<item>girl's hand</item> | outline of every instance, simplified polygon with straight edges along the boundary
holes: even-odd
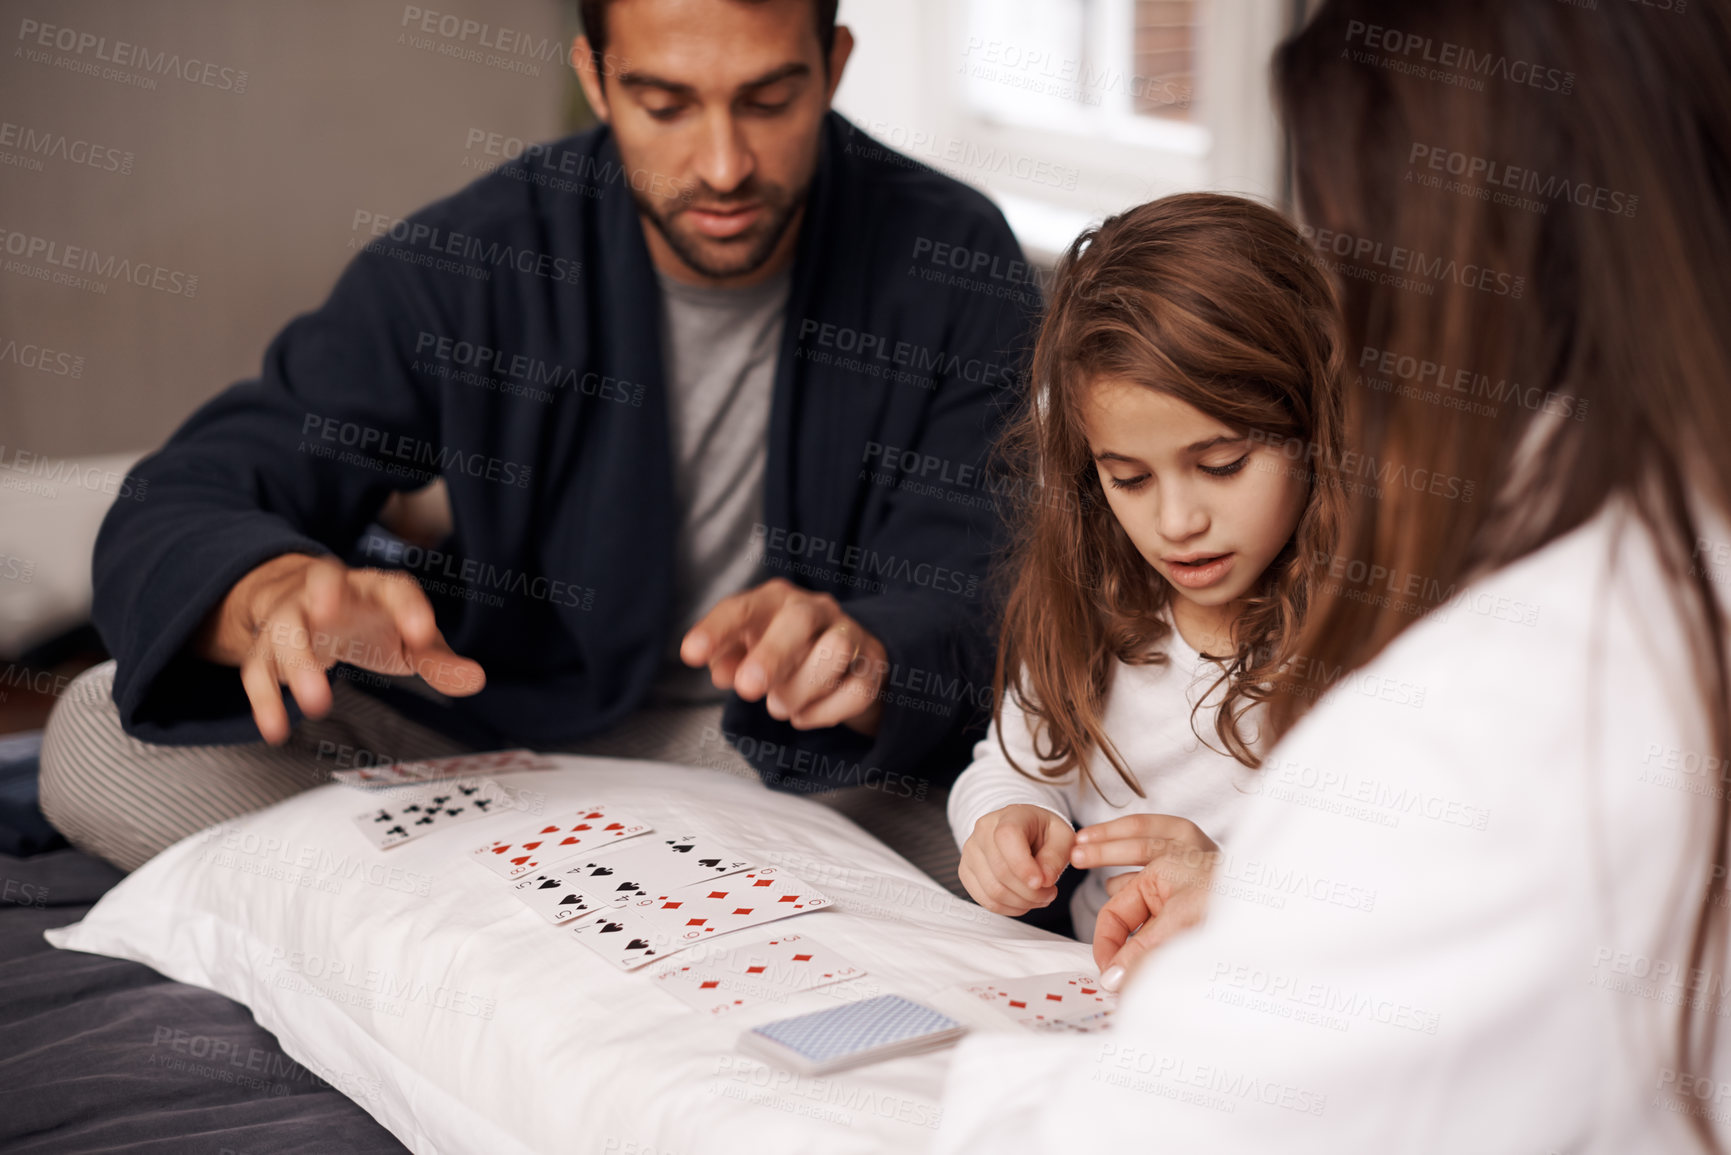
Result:
[[[1128,976],[1146,956],[1177,933],[1201,921],[1204,914],[1213,870],[1219,858],[1219,850],[1201,851],[1184,842],[1172,842],[1168,850],[1149,862],[1140,872],[1109,879],[1107,886],[1112,895],[1097,917],[1093,947],[1096,964],[1101,968],[1101,983],[1107,990],[1119,990]]]
[[[1107,822],[1085,827],[1077,833],[1070,863],[1081,870],[1107,866],[1144,866],[1162,857],[1178,856],[1198,866],[1207,855],[1217,854],[1220,848],[1194,822],[1175,816],[1151,814],[1130,814]],[[1117,893],[1111,884],[1118,879],[1108,879],[1108,893]]]
[[[1067,819],[1043,807],[1019,804],[1005,807],[981,817],[963,848],[958,874],[969,894],[984,908],[998,914],[1017,916],[1051,903],[1057,895],[1056,883],[1065,868],[1076,834]]]

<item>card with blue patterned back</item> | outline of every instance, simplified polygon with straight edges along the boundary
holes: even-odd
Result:
[[[964,1029],[953,1019],[930,1008],[897,995],[883,995],[852,1004],[772,1022],[748,1031],[742,1041],[744,1048],[815,1073],[869,1061],[875,1058],[921,1050],[958,1037]]]

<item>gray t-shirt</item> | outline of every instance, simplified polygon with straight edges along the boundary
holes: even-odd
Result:
[[[723,597],[745,590],[761,580],[761,545],[752,532],[762,515],[763,488],[772,393],[791,272],[786,270],[766,283],[748,288],[725,289],[685,284],[660,275],[662,307],[662,351],[669,396],[669,422],[677,518],[674,629],[651,700],[654,704],[717,702],[726,696],[712,686],[707,668],[689,669],[677,657],[684,634]]]

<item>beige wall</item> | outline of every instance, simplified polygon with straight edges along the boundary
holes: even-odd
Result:
[[[402,215],[469,182],[484,148],[466,148],[472,129],[537,141],[562,133],[570,81],[562,49],[548,60],[540,49],[570,37],[564,0],[430,0],[414,6],[382,0],[11,0],[0,9],[0,357],[0,451],[73,456],[157,445],[200,402],[233,381],[255,374],[266,343],[293,314],[318,305],[349,256],[356,211]],[[98,265],[125,260],[166,287],[149,287],[53,262],[91,260],[67,247],[91,250]],[[412,7],[490,26],[449,37],[403,22]],[[37,279],[22,269],[75,274],[107,287],[105,294]],[[154,90],[70,69],[68,64],[154,79]],[[518,72],[448,54],[464,49],[540,72]],[[42,46],[30,22],[53,27],[72,50]],[[24,365],[51,349],[46,369]],[[96,165],[73,161],[94,145]],[[196,275],[194,293],[175,292]]]

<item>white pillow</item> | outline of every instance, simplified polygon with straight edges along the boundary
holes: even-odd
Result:
[[[51,458],[14,451],[9,465],[0,459],[0,657],[12,658],[89,618],[92,598],[92,552],[102,521],[115,500],[145,500],[148,490],[127,474],[140,457],[138,452],[87,458]]]
[[[560,769],[500,776],[499,781],[548,815],[597,799],[670,833],[702,833],[763,864],[774,864],[832,896],[834,907],[728,936],[744,942],[797,931],[851,958],[870,972],[862,978],[719,1017],[701,1016],[636,973],[622,973],[520,903],[500,879],[467,859],[466,850],[525,823],[524,812],[502,812],[384,851],[373,850],[351,819],[370,803],[357,789],[331,784],[178,842],[122,881],[76,925],[46,932],[54,946],[141,961],[171,978],[211,989],[246,1004],[291,1056],[348,1094],[417,1153],[613,1152],[624,1155],[910,1152],[925,1149],[942,1116],[937,1101],[952,1051],[913,1056],[824,1078],[801,1077],[745,1057],[734,1049],[740,1031],[767,1021],[889,991],[922,1000],[978,1028],[1015,1030],[955,984],[1093,967],[1088,947],[994,915],[952,896],[853,823],[814,802],[711,770],[620,760],[559,757]]]

